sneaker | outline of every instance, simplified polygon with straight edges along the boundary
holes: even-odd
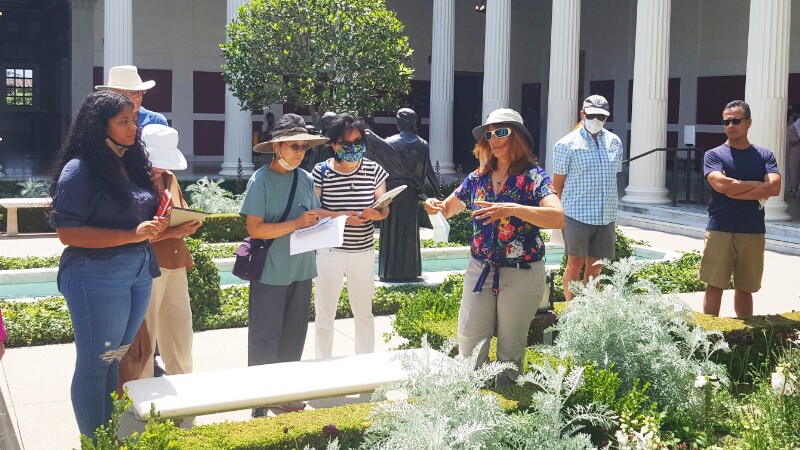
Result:
[[[251,416],[253,418],[257,418],[266,417],[267,413],[267,407],[260,407],[252,409]]]

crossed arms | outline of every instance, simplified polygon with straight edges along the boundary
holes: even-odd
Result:
[[[714,171],[707,174],[707,179],[711,186],[714,190],[733,199],[742,200],[764,200],[779,194],[781,189],[781,176],[776,173],[770,173],[766,174],[763,181],[741,181],[727,176],[724,171]]]

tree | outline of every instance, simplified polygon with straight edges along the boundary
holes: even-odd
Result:
[[[403,104],[410,87],[413,70],[410,64],[412,50],[402,24],[393,12],[386,9],[384,0],[252,0],[240,8],[237,20],[231,22],[227,28],[228,42],[221,45],[226,62],[223,66],[223,77],[242,106],[252,110],[260,109],[273,103],[292,103],[309,108],[315,124],[325,111],[351,112],[369,115],[376,111],[392,111]]]

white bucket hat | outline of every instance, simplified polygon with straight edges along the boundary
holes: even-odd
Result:
[[[108,85],[98,85],[94,87],[97,90],[118,89],[132,91],[147,90],[153,88],[156,83],[152,80],[143,82],[139,74],[136,66],[127,65],[112,67],[109,71],[109,76]]]
[[[474,128],[472,131],[473,136],[476,141],[480,141],[488,125],[493,124],[502,124],[500,123],[511,125],[514,129],[523,134],[530,149],[533,150],[534,146],[534,140],[524,124],[521,115],[513,109],[503,108],[492,111],[489,115],[484,124]]]
[[[271,140],[261,143],[260,143],[253,147],[253,151],[259,153],[273,153],[273,143],[292,141],[307,141],[310,148],[327,143],[329,140],[327,137],[310,134],[306,128],[298,127],[273,131]]]
[[[144,127],[142,131],[142,139],[145,145],[148,155],[149,160],[154,168],[170,170],[183,170],[187,168],[188,164],[182,152],[178,149],[179,135],[176,129],[160,124],[151,124]]]

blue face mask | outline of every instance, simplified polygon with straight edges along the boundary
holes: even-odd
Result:
[[[336,153],[339,159],[349,162],[357,162],[361,160],[363,156],[366,151],[366,143],[353,143],[348,146],[344,146],[336,148]]]

